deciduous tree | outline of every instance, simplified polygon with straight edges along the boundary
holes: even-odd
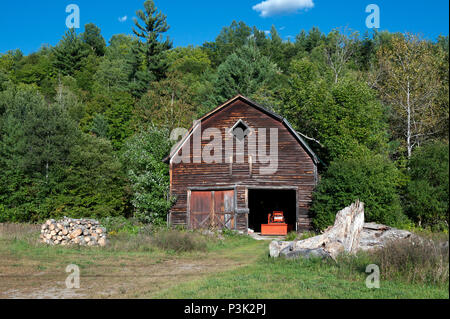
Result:
[[[438,93],[439,83],[439,77],[436,57],[432,54],[430,43],[411,33],[404,36],[395,36],[388,45],[382,46],[377,53],[379,64],[383,71],[382,79],[376,84],[384,101],[392,106],[393,114],[392,123],[395,134],[404,141],[407,157],[411,157],[413,149],[436,134],[436,125],[440,118],[437,113],[435,101]]]

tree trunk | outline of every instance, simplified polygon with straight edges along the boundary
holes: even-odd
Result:
[[[408,80],[407,87],[407,153],[408,159],[410,159],[412,151],[411,138],[411,114],[410,95],[410,83]]]

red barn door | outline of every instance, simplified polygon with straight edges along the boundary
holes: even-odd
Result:
[[[189,222],[192,229],[203,229],[207,228],[218,229],[226,228],[231,229],[235,229],[234,195],[234,190],[216,190],[214,191],[191,191],[190,200]]]

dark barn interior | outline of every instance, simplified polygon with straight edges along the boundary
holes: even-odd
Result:
[[[295,230],[296,218],[296,191],[294,190],[256,189],[248,189],[248,206],[249,210],[248,223],[249,228],[254,230],[254,232],[261,232],[261,224],[267,224],[268,220],[268,214],[274,211],[283,211],[286,223],[292,227],[291,229]]]

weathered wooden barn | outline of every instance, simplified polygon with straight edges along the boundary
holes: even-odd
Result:
[[[318,180],[317,166],[318,158],[301,137],[285,119],[239,94],[199,119],[182,138],[165,160],[170,166],[170,194],[176,198],[176,202],[170,211],[167,222],[172,225],[183,225],[189,228],[225,227],[246,233],[249,228],[258,233],[262,225],[267,222],[268,214],[275,210],[283,211],[287,222],[296,231],[310,229],[311,221],[308,211],[313,190]]]

